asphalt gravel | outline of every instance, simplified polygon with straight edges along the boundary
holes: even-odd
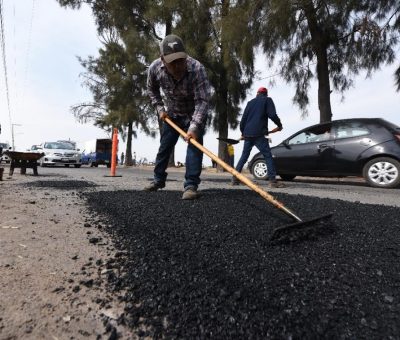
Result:
[[[128,325],[140,337],[178,339],[205,338],[228,339],[400,339],[400,208],[276,193],[277,198],[305,219],[333,212],[332,220],[273,242],[269,240],[274,228],[292,222],[289,217],[250,190],[203,190],[200,200],[183,202],[180,191],[160,191],[153,193],[138,191],[111,191],[84,193],[93,218],[102,220],[105,230],[119,251],[110,267],[119,269],[111,272],[108,278],[110,292],[118,294],[127,307],[119,321]]]

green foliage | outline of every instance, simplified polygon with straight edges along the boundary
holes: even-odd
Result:
[[[319,1],[309,0],[270,0],[263,2],[259,10],[254,12],[253,21],[259,37],[259,41],[271,66],[277,57],[282,77],[288,82],[292,82],[297,86],[294,100],[305,113],[309,101],[308,96],[310,81],[317,77],[319,82],[319,87],[327,86],[326,91],[319,98],[319,105],[328,103],[330,108],[330,84],[321,84],[325,72],[328,76],[333,89],[343,94],[353,83],[353,77],[362,70],[366,70],[368,75],[373,71],[379,69],[381,64],[394,62],[394,48],[397,42],[386,22],[397,1],[389,0],[380,1],[370,0],[323,0]]]
[[[93,94],[93,102],[74,105],[73,110],[76,117],[81,121],[93,120],[96,125],[108,130],[112,127],[118,127],[121,132],[125,132],[125,127],[133,124],[147,134],[155,135],[151,128],[155,123],[157,119],[153,109],[149,105],[147,96],[145,92],[147,75],[147,66],[151,55],[150,50],[154,48],[148,23],[142,19],[141,14],[146,8],[146,1],[136,1],[132,6],[130,1],[113,0],[85,1],[62,0],[58,2],[62,5],[77,8],[85,2],[90,5],[95,16],[99,34],[103,45],[99,50],[98,58],[90,57],[85,60],[78,58],[86,71],[83,75],[84,83]]]
[[[159,55],[158,43],[165,34],[174,33],[181,36],[190,55],[202,62],[207,69],[213,90],[211,101],[213,118],[209,121],[222,137],[227,137],[228,127],[237,128],[240,109],[239,105],[246,97],[246,92],[252,84],[254,73],[254,39],[250,25],[249,12],[251,1],[173,0],[140,1],[120,0],[58,0],[60,5],[76,8],[85,3],[91,6],[100,36],[111,32],[115,39],[107,42],[98,59],[90,58],[82,63],[87,70],[86,83],[93,93],[96,105],[91,108],[97,124],[103,125],[112,124],[121,124],[132,119],[146,131],[146,123],[150,126],[154,123],[149,112],[144,94],[145,90],[144,68]],[[99,102],[107,114],[99,114]],[[82,118],[90,115],[83,115],[79,109],[76,113]],[[90,110],[85,106],[86,111]]]

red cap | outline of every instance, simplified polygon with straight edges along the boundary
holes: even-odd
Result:
[[[258,93],[268,93],[268,90],[264,87],[260,87],[257,92]]]

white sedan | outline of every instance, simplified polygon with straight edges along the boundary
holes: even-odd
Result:
[[[61,142],[45,142],[38,147],[37,151],[46,153],[39,161],[40,166],[57,165],[63,165],[67,167],[70,165],[75,165],[73,166],[77,168],[81,167],[81,157],[82,155],[79,151],[79,149],[75,149],[71,143]]]

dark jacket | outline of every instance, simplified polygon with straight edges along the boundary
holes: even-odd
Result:
[[[275,106],[273,100],[265,94],[258,94],[256,97],[248,102],[244,111],[240,124],[240,131],[244,137],[257,137],[266,135],[268,132],[268,118],[270,118],[278,127],[282,127],[282,125],[279,117],[277,116]]]

